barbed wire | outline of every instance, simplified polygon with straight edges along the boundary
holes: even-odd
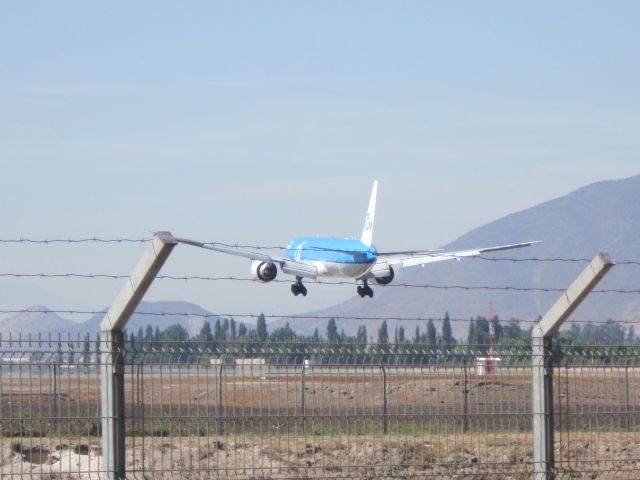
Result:
[[[498,291],[533,292],[555,293],[564,292],[567,288],[549,287],[526,287],[477,285],[473,286],[461,285],[444,285],[397,283],[391,283],[381,288],[414,288],[444,290],[460,290],[471,291],[475,290]],[[55,274],[35,273],[5,273],[0,273],[0,278],[53,278],[108,279],[128,279],[129,275],[117,274],[100,274],[60,273]],[[191,281],[228,281],[262,283],[252,278],[246,277],[222,276],[193,276],[159,275],[155,278],[162,280]],[[354,285],[355,280],[347,281],[335,281],[307,280],[306,284],[321,285]],[[633,294],[640,293],[640,289],[610,289],[593,290],[592,293],[606,293]],[[293,280],[273,279],[271,283],[291,283]]]
[[[118,279],[130,278],[128,275],[118,274],[91,274],[69,273],[58,273],[54,274],[36,273],[0,273],[0,277],[11,278],[74,278],[97,279],[101,278]]]
[[[95,237],[91,237],[72,239],[74,238],[38,239],[26,238],[0,239],[0,244],[45,244],[66,243],[71,244],[88,243],[92,242],[97,243],[145,243],[151,241],[153,238],[103,238]],[[562,257],[540,258],[535,257],[523,258],[497,257],[489,257],[481,255],[468,258],[494,262],[542,262],[587,263],[593,260],[589,258],[566,258]],[[263,245],[231,243],[210,241],[201,243],[204,245],[219,246],[230,248],[246,248],[258,250],[286,250],[288,246],[276,245]],[[437,256],[440,252],[437,250],[409,250],[395,253],[404,253],[410,255],[430,255]],[[617,265],[631,265],[640,266],[640,260],[621,260],[614,263]],[[325,251],[335,251],[331,248],[313,247],[312,250]]]
[[[152,238],[142,238],[138,239],[126,238],[113,238],[109,239],[94,237],[87,237],[89,238],[68,239],[62,239],[58,238],[52,239],[32,239],[28,238],[6,239],[0,239],[0,244],[46,244],[65,243],[69,244],[90,243],[148,243]]]
[[[209,319],[213,318],[218,319],[244,318],[255,319],[262,317],[266,319],[319,320],[326,320],[381,321],[397,321],[426,322],[430,321],[438,322],[444,320],[444,317],[419,317],[385,316],[331,315],[297,314],[231,313],[216,313],[172,312],[155,312],[135,311],[134,314],[153,317],[179,317],[183,316]],[[0,314],[19,314],[28,313],[82,315],[89,315],[106,314],[108,310],[46,309],[14,309],[0,310]],[[612,322],[624,324],[634,324],[640,322],[640,318],[636,319],[616,319],[596,320],[576,319],[570,321],[576,323],[583,323],[604,324]],[[499,320],[504,326],[512,320],[518,323],[538,323],[540,319],[513,319],[505,320]],[[468,318],[448,318],[452,322],[467,322],[476,321],[477,316]]]

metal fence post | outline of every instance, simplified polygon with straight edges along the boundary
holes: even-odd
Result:
[[[104,348],[101,354],[101,391],[102,413],[102,444],[103,466],[106,478],[110,480],[124,479],[125,473],[124,451],[125,447],[124,412],[124,376],[123,353],[124,344],[122,331],[118,330],[103,332],[104,342]]]
[[[125,478],[124,382],[124,367],[123,362],[124,344],[122,331],[177,242],[169,232],[156,232],[149,246],[129,277],[100,324],[103,349],[101,353],[101,405],[102,427],[102,472],[104,480],[120,480]]]
[[[533,456],[535,476],[535,480],[553,480],[555,476],[554,452],[553,383],[553,374],[550,362],[551,344],[551,338],[565,321],[582,302],[615,263],[605,253],[599,253],[554,304],[535,327],[532,332],[532,405],[533,427]]]
[[[301,397],[300,401],[301,411],[301,421],[302,435],[305,436],[305,367],[306,367],[305,363],[305,359],[303,357],[303,363],[301,369],[300,375],[301,379]]]
[[[60,423],[59,398],[59,363],[54,363],[52,368],[53,374],[53,416],[52,423],[54,432],[58,432],[59,427]]]
[[[468,432],[469,422],[468,415],[469,417],[469,401],[468,403],[469,387],[468,375],[467,364],[467,358],[464,361],[464,370],[463,393],[463,432]]]
[[[626,392],[625,399],[625,429],[628,434],[629,431],[629,409],[630,405],[629,394],[629,368],[630,360],[627,360],[625,367],[625,394]]]
[[[537,480],[553,479],[554,457],[553,395],[552,390],[553,381],[552,372],[549,366],[551,339],[547,337],[534,335],[532,339],[532,397],[534,466]]]
[[[387,389],[387,380],[386,371],[382,362],[381,361],[380,367],[382,375],[383,384],[382,385],[383,407],[382,413],[383,425],[383,430],[384,434],[388,434],[388,412]]]
[[[218,402],[216,416],[218,441],[220,441],[220,437],[224,434],[224,416],[223,393],[223,373],[225,360],[223,356],[221,356],[221,362],[218,371]]]

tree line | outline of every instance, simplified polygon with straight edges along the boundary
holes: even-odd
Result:
[[[136,333],[124,331],[125,343],[130,346],[154,343],[181,343],[190,342],[202,347],[218,344],[249,343],[270,343],[304,341],[333,344],[393,344],[397,345],[408,344],[448,347],[464,343],[481,347],[490,344],[490,322],[484,315],[469,319],[466,338],[455,339],[453,335],[450,315],[447,311],[441,319],[428,319],[423,330],[418,323],[410,334],[404,325],[397,325],[391,333],[388,323],[385,319],[375,331],[375,336],[369,333],[366,325],[360,325],[354,335],[346,335],[344,329],[339,330],[335,318],[329,318],[323,333],[316,327],[311,335],[303,335],[296,333],[289,323],[282,327],[269,331],[264,314],[258,316],[255,327],[248,327],[242,322],[238,323],[232,318],[216,318],[213,328],[208,320],[204,322],[198,334],[191,336],[187,330],[179,324],[175,324],[161,331],[158,326],[147,325],[144,329],[140,327]],[[556,334],[556,338],[566,342],[579,343],[632,343],[638,340],[632,325],[626,328],[621,324],[610,319],[603,323],[587,323],[583,324],[573,323]],[[517,320],[511,319],[504,323],[496,316],[494,322],[494,344],[503,344],[530,339],[532,328],[522,328]],[[439,321],[440,329],[435,327]]]
[[[440,319],[429,319],[423,327],[419,324],[408,333],[404,325],[396,325],[391,332],[387,321],[383,321],[374,332],[375,336],[369,333],[366,325],[360,325],[354,335],[347,335],[343,329],[339,330],[335,318],[329,318],[323,333],[316,327],[311,335],[299,335],[289,324],[269,331],[264,314],[259,315],[255,327],[236,322],[233,318],[217,318],[212,326],[207,319],[197,334],[192,336],[181,324],[174,324],[163,330],[156,326],[149,325],[134,332],[123,331],[124,344],[129,364],[134,362],[132,355],[143,354],[142,363],[158,361],[159,356],[150,354],[154,352],[181,363],[193,361],[200,354],[202,362],[208,362],[211,357],[222,354],[251,357],[262,355],[272,347],[293,346],[291,351],[310,352],[316,347],[333,347],[337,348],[315,348],[319,353],[316,361],[323,363],[349,361],[344,355],[356,361],[369,361],[374,355],[383,355],[383,363],[397,363],[402,356],[416,355],[425,357],[420,363],[433,362],[436,357],[442,360],[443,352],[449,355],[463,354],[485,355],[493,351],[499,354],[527,353],[530,346],[531,328],[523,329],[517,321],[512,319],[504,323],[497,317],[494,321],[493,345],[490,345],[490,322],[486,317],[478,316],[469,320],[466,339],[455,339],[452,333],[451,319],[448,312]],[[601,323],[570,323],[567,328],[556,334],[554,343],[556,352],[571,346],[595,344],[636,344],[639,340],[632,325],[628,327],[612,320]],[[76,351],[77,346],[59,344],[59,357],[63,362],[99,363],[100,335],[92,341],[88,333],[84,338],[80,351]],[[302,363],[304,355],[286,353],[281,360]]]

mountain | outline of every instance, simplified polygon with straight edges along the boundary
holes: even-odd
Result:
[[[174,324],[181,324],[191,336],[197,334],[205,321],[209,321],[212,326],[219,317],[214,314],[195,304],[182,301],[167,301],[149,302],[141,301],[136,310],[143,313],[134,313],[129,320],[125,328],[129,332],[136,332],[140,328],[144,329],[148,324],[159,327],[161,331]],[[100,329],[100,324],[107,310],[105,309],[100,313],[95,315],[85,322],[60,331],[64,334],[91,333],[98,333]]]
[[[441,286],[505,286],[525,288],[566,288],[585,267],[587,262],[492,261],[471,257],[460,262],[445,262],[399,271],[391,286],[375,288],[375,297],[371,299],[354,298],[343,303],[311,314],[316,316],[411,317],[441,318],[447,310],[452,318],[466,319],[487,314],[491,301],[500,319],[515,319],[533,320],[544,314],[559,296],[558,292],[407,288],[394,286],[402,283]],[[544,242],[524,249],[487,254],[486,258],[592,259],[598,252],[605,252],[618,261],[640,259],[640,175],[625,179],[599,182],[579,189],[567,195],[507,216],[471,231],[445,246],[447,251],[535,240]],[[585,321],[612,319],[640,323],[640,294],[593,293],[571,317]],[[636,265],[619,265],[613,268],[597,289],[615,289],[640,290],[640,268]],[[375,337],[380,321],[340,320],[337,326],[352,335],[360,324],[366,324],[369,334]],[[296,320],[292,328],[299,332],[310,334],[316,326],[323,334],[328,321],[309,319]],[[467,322],[453,322],[454,336],[466,336]],[[403,322],[408,336],[413,334],[416,322]],[[270,329],[282,325],[286,320],[279,320],[271,324]],[[388,325],[391,335],[396,324],[392,320]],[[433,206],[424,204],[425,213]],[[424,333],[424,321],[419,327]]]
[[[148,302],[142,301],[136,310],[146,314],[134,313],[125,328],[130,332],[136,332],[140,328],[144,328],[149,324],[162,330],[176,323],[181,325],[192,335],[198,334],[204,322],[208,320],[212,326],[218,318],[222,318],[195,304],[181,301],[170,301]],[[7,338],[9,331],[14,335],[19,332],[23,335],[42,333],[50,333],[75,336],[89,333],[93,335],[99,332],[99,326],[107,309],[93,316],[83,323],[77,323],[63,318],[53,313],[44,313],[48,308],[40,306],[28,308],[37,312],[20,313],[4,320],[0,321],[0,332],[3,338]],[[242,320],[248,327],[254,325],[255,321]]]
[[[75,322],[61,317],[54,313],[47,312],[47,307],[35,305],[28,308],[28,312],[18,313],[6,319],[0,320],[0,335],[3,339],[7,339],[10,335],[14,338],[18,338],[17,335],[28,336],[29,334],[33,335],[41,332],[58,331],[74,326]]]

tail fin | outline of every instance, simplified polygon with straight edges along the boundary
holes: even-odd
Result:
[[[375,211],[378,181],[374,180],[373,186],[370,199],[366,217],[362,234],[361,241],[364,245],[371,246],[372,242],[373,229],[375,216]]]

